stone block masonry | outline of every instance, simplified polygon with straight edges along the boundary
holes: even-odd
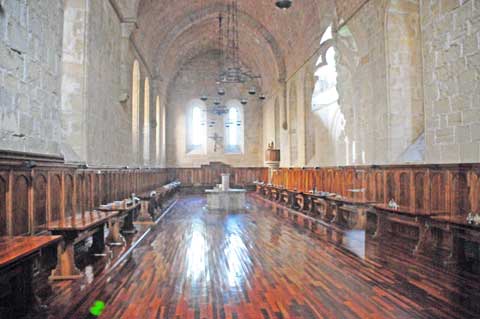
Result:
[[[480,144],[480,85],[480,0],[425,0],[421,1],[424,66],[425,101],[426,127],[427,162],[478,162],[480,158],[479,148]]]
[[[61,64],[63,17],[63,1],[53,0],[32,1],[28,0],[3,0],[0,15],[0,149],[49,154],[59,154],[61,138],[60,96],[61,76]]]

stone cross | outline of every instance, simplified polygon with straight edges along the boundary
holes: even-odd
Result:
[[[209,137],[210,139],[214,140],[215,144],[214,145],[214,152],[218,151],[217,150],[217,145],[218,147],[223,139],[223,137],[218,135],[217,133],[214,133],[214,135]]]

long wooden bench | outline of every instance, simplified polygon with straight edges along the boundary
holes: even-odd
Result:
[[[36,306],[36,300],[32,286],[33,272],[33,259],[39,254],[41,250],[47,247],[56,245],[62,240],[62,236],[17,236],[13,237],[0,237],[0,317],[5,319],[16,318],[23,316],[31,309]]]

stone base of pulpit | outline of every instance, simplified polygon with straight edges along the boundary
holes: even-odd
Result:
[[[207,198],[207,208],[210,210],[223,210],[236,211],[245,209],[246,199],[246,190],[242,189],[230,189],[226,191],[218,190],[206,190]]]

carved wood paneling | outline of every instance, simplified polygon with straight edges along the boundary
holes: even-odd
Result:
[[[50,213],[51,211],[50,220],[52,221],[59,220],[61,215],[62,206],[61,202],[62,198],[61,199],[62,189],[61,177],[58,173],[53,175],[52,174],[50,181]]]
[[[33,193],[34,225],[33,226],[34,233],[36,233],[45,230],[45,225],[47,221],[47,179],[46,175],[42,174],[36,174],[34,178],[33,185],[34,190]]]
[[[65,174],[64,179],[64,184],[65,182],[64,189],[65,212],[65,216],[72,216],[73,212],[73,187],[73,176],[69,174]]]
[[[7,200],[8,184],[8,180],[7,176],[3,175],[0,175],[0,236],[4,236],[7,235]]]
[[[29,177],[25,175],[21,174],[14,177],[12,203],[12,235],[16,236],[21,235],[25,235],[29,233],[29,215],[28,211],[29,207]]]

